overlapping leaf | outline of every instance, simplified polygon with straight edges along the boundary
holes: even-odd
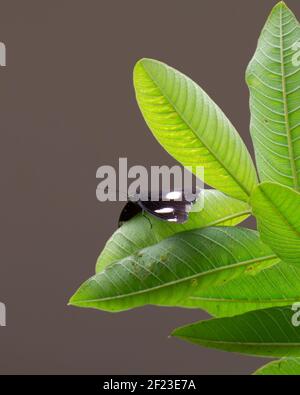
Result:
[[[191,167],[195,170],[196,166],[205,166],[205,183],[229,195],[242,200],[247,200],[257,181],[256,172],[250,156],[247,149],[236,130],[220,109],[198,85],[185,75],[161,62],[149,59],[141,59],[134,68],[134,82],[137,100],[143,115],[149,127],[159,142],[171,155],[185,166]]]
[[[300,329],[293,326],[292,321],[294,311],[289,307],[277,307],[274,308],[250,312],[230,318],[219,318],[200,322],[177,329],[172,333],[173,336],[178,337],[189,342],[211,348],[251,355],[270,357],[300,357]]]
[[[255,275],[242,276],[224,285],[216,287],[212,287],[198,291],[196,290],[194,294],[180,304],[182,307],[201,308],[207,311],[214,316],[219,317],[226,317],[238,315],[250,311],[264,309],[277,306],[288,306],[300,301],[300,268],[280,262],[281,263],[262,271]]]
[[[274,183],[263,183],[256,188],[251,198],[251,204],[253,208],[253,212],[257,219],[258,223],[258,227],[262,238],[273,250],[285,262],[300,266],[300,193],[290,188]]]
[[[293,14],[284,3],[280,2],[273,10],[261,34],[256,52],[248,68],[246,75],[250,91],[251,127],[251,132],[254,143],[257,163],[261,180],[278,182],[284,185],[298,189],[300,188],[300,54],[300,25]]]
[[[97,262],[96,268],[96,272],[100,271],[109,264],[122,259],[134,253],[139,250],[157,243],[166,238],[183,231],[202,228],[212,226],[233,226],[241,222],[249,216],[250,212],[249,206],[244,202],[228,197],[220,192],[213,190],[203,190],[198,201],[195,205],[192,213],[190,213],[188,221],[184,224],[171,223],[155,219],[152,215],[145,219],[145,214],[137,216],[126,223],[116,231],[108,241]]]
[[[269,375],[267,376],[282,375],[280,376],[287,375],[292,376],[296,375],[300,375],[300,358],[291,358],[289,359],[284,359],[277,361],[272,362],[259,369],[259,370],[255,372],[255,375]]]
[[[71,299],[70,304],[82,307],[91,307],[109,311],[120,311],[148,304],[171,306],[176,305],[191,294],[196,289],[220,284],[230,280],[258,266],[262,266],[276,262],[277,258],[273,255],[268,247],[262,243],[255,232],[247,229],[228,227],[219,227],[183,232],[164,240],[157,244],[141,250],[135,254],[110,265],[83,284]]]

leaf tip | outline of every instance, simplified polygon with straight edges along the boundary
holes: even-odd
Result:
[[[142,58],[140,59],[136,62],[134,67],[134,71],[142,66],[143,67],[148,64],[153,64],[151,63],[157,62],[153,59],[147,58]]]
[[[289,8],[284,1],[280,1],[273,7],[268,17],[263,30],[260,36],[260,41],[262,40],[264,44],[263,35],[265,31],[273,30],[274,26],[278,26],[283,15],[283,13],[286,15],[294,15],[292,11]],[[260,43],[253,57],[247,67],[245,75],[247,84],[250,89],[253,87],[256,88],[258,87],[261,88],[261,80],[257,77],[257,73],[255,71],[256,66],[257,68],[256,53],[260,51]]]
[[[70,298],[67,304],[68,306],[72,306],[79,307],[80,305],[80,298],[78,298],[78,294],[81,288],[79,288]]]
[[[148,58],[140,58],[135,64],[133,70],[133,80],[135,89],[138,90],[138,87],[141,79],[143,79],[145,72],[145,66],[151,62],[153,62],[153,60]]]
[[[182,333],[181,333],[183,328],[185,327],[180,327],[175,329],[170,333],[169,338],[182,338],[184,337]]]
[[[289,11],[291,14],[291,10],[290,9],[285,2],[286,1],[281,1],[277,3],[273,8],[271,14],[272,15],[277,12],[279,11],[282,12],[284,10]]]
[[[287,6],[285,2],[285,1],[282,0],[278,2],[275,6],[275,8],[278,7],[286,7],[287,9]]]
[[[67,306],[76,306],[76,301],[75,303],[74,296],[76,295],[73,295],[69,300],[67,304]]]

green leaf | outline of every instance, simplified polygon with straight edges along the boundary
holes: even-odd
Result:
[[[197,166],[205,166],[205,183],[235,198],[246,201],[257,182],[256,172],[252,161],[246,147],[235,129],[220,109],[196,83],[178,71],[161,62],[149,59],[142,59],[136,65],[134,71],[134,83],[137,100],[142,113],[150,129],[159,142],[173,157],[184,165],[193,168],[194,173]]]
[[[82,307],[91,307],[109,311],[120,311],[144,305],[151,304],[167,306],[177,305],[179,301],[187,297],[196,289],[224,283],[253,268],[268,263],[276,262],[276,256],[271,253],[270,249],[261,242],[256,232],[241,228],[219,227],[183,232],[173,236],[153,246],[143,249],[131,256],[110,265],[83,284],[71,299],[70,304]]]
[[[261,180],[277,182],[287,186],[299,189],[300,183],[300,72],[299,52],[300,48],[300,25],[293,14],[284,3],[280,2],[273,10],[261,34],[256,52],[247,69],[246,78],[250,91],[251,127],[251,133],[254,144],[257,163]]]
[[[253,374],[258,375],[266,375],[270,376],[279,375],[283,376],[284,375],[300,375],[300,359],[298,358],[293,358],[289,359],[283,359],[279,361],[275,361],[268,364],[261,368]]]
[[[183,307],[201,308],[207,311],[214,316],[219,317],[226,317],[238,315],[246,312],[251,311],[279,306],[288,306],[300,301],[300,269],[282,262],[272,267],[267,269],[255,275],[240,276],[239,278],[228,283],[217,287],[211,287],[195,293],[179,305]]]
[[[140,215],[127,222],[117,230],[109,240],[97,261],[96,272],[100,271],[109,264],[122,259],[133,254],[139,250],[157,243],[166,238],[183,231],[213,226],[233,226],[245,220],[250,213],[250,207],[244,202],[228,197],[220,192],[213,190],[202,190],[199,201],[195,204],[194,209],[189,215],[188,221],[184,224],[177,224],[159,220],[151,216]],[[197,212],[197,205],[204,208]]]
[[[259,230],[262,238],[283,261],[300,266],[300,193],[290,188],[273,183],[263,183],[256,188],[251,198],[251,204],[253,208],[253,212],[257,219]]]
[[[189,342],[211,348],[251,355],[270,357],[300,357],[300,330],[292,325],[292,318],[294,313],[290,307],[277,307],[274,308],[249,312],[235,317],[225,318],[219,318],[200,322],[177,329],[171,335],[183,339]]]

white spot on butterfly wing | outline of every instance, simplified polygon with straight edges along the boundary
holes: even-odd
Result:
[[[163,208],[155,210],[155,213],[160,214],[164,214],[173,213],[174,211],[174,209],[170,207],[165,207],[167,208]]]
[[[176,191],[172,191],[174,192],[170,192],[166,194],[166,199],[171,200],[175,200],[182,199],[182,192]]]

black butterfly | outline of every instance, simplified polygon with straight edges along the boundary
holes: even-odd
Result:
[[[158,219],[181,224],[186,222],[193,205],[199,196],[200,190],[195,191],[192,196],[192,197],[182,191],[176,191],[165,193],[159,193],[158,200],[152,201],[149,193],[148,199],[129,200],[122,211],[119,220],[119,227],[125,222],[128,221],[135,216],[140,213],[146,212]]]

